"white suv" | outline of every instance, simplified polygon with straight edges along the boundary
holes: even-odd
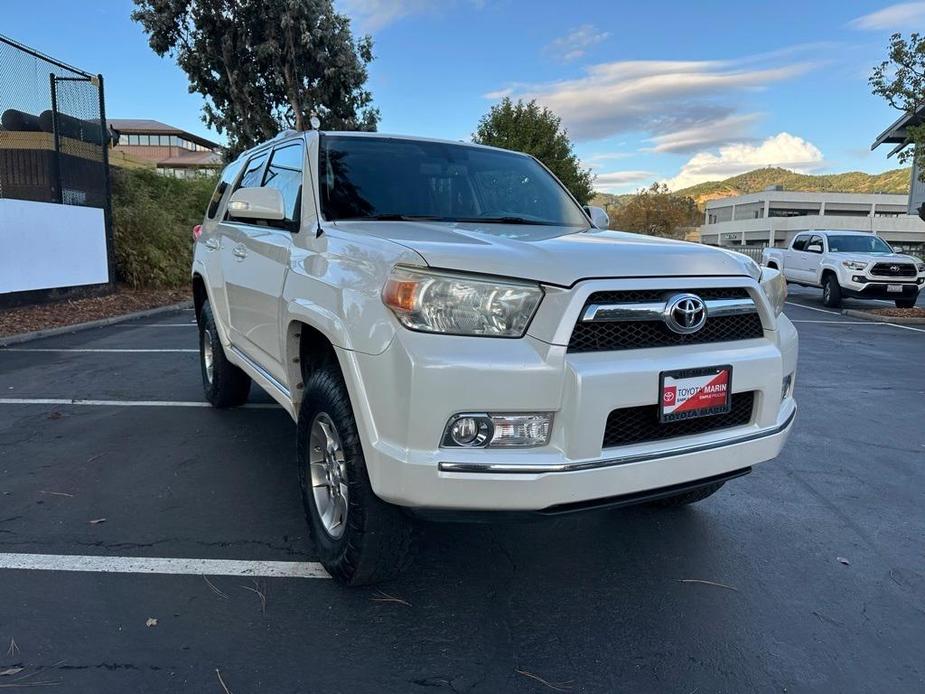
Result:
[[[644,502],[674,505],[697,501],[781,451],[793,422],[797,334],[782,310],[786,289],[782,276],[740,255],[700,245],[609,231],[603,210],[580,207],[556,178],[532,156],[477,145],[360,133],[288,132],[240,156],[222,175],[195,243],[193,286],[201,339],[202,371],[206,397],[217,408],[242,404],[254,380],[298,422],[298,473],[307,516],[322,563],[336,579],[356,585],[388,578],[405,564],[411,540],[411,516],[508,511],[547,514]]]

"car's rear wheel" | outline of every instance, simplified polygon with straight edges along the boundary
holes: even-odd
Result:
[[[903,299],[895,299],[895,304],[897,308],[913,308],[916,303],[916,298],[905,298]]]
[[[372,490],[349,397],[342,376],[335,363],[328,363],[312,373],[307,380],[298,423],[298,450],[299,480],[306,515],[321,563],[334,578],[347,585],[369,585],[393,578],[410,563],[413,527],[409,518],[397,507],[383,502]]]
[[[714,494],[723,486],[724,482],[719,482],[673,496],[666,497],[650,503],[651,505],[663,508],[672,508],[686,505],[698,502]]]
[[[823,287],[823,302],[826,307],[837,308],[841,306],[842,299],[840,286],[837,277],[833,274],[827,274],[824,280]]]
[[[250,390],[251,380],[242,370],[227,360],[218,332],[210,305],[207,300],[201,308],[198,315],[201,371],[205,396],[209,403],[218,408],[223,408],[239,406],[246,401]]]

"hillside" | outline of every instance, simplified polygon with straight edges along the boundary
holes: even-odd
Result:
[[[761,168],[720,181],[707,182],[675,191],[679,195],[693,197],[701,209],[706,201],[761,191],[772,185],[781,185],[785,190],[815,192],[821,191],[867,193],[890,193],[907,194],[909,189],[910,168],[893,169],[879,174],[869,174],[861,172],[850,172],[838,174],[813,175],[801,174],[782,168]],[[589,203],[607,208],[615,208],[625,203],[633,194],[612,194],[597,192]]]
[[[708,182],[675,191],[677,194],[693,197],[699,206],[710,200],[761,191],[772,185],[781,185],[786,190],[815,192],[894,193],[907,194],[909,189],[910,175],[910,168],[895,169],[878,174],[869,174],[861,172],[850,172],[838,174],[812,175],[796,173],[783,168],[762,168],[717,182]]]

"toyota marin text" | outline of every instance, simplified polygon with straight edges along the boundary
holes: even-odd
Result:
[[[323,566],[339,581],[356,585],[388,579],[408,562],[415,516],[491,519],[511,515],[547,515],[645,502],[666,506],[697,502],[781,451],[793,423],[798,334],[782,311],[787,290],[783,275],[742,255],[696,244],[607,230],[608,219],[602,208],[583,208],[541,163],[529,155],[477,145],[365,133],[287,132],[243,154],[224,170],[201,226],[197,226],[192,274],[205,396],[217,408],[243,404],[253,380],[297,421],[298,478],[310,528]]]

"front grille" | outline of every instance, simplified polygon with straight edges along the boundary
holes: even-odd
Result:
[[[673,332],[661,320],[645,321],[577,321],[570,339],[568,352],[594,352],[735,341],[763,337],[763,327],[758,313],[750,313],[708,318],[703,328],[696,333],[684,335]],[[746,288],[704,288],[688,290],[628,290],[595,292],[588,297],[580,316],[590,304],[609,304],[655,302],[664,301],[681,291],[690,291],[705,300],[750,298]]]
[[[915,277],[917,273],[914,265],[906,263],[877,263],[872,267],[871,274],[873,275],[889,277]]]
[[[731,396],[731,410],[727,413],[665,423],[659,422],[659,405],[653,405],[616,409],[609,414],[604,432],[603,447],[607,448],[662,440],[714,431],[749,424],[752,419],[754,403],[754,391],[740,393],[736,393]]]

